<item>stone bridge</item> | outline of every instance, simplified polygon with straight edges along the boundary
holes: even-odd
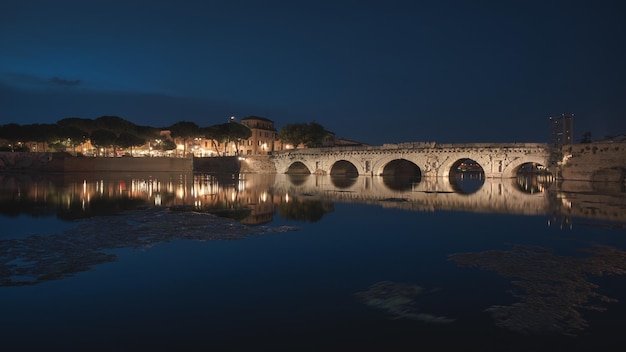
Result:
[[[470,159],[479,164],[486,178],[514,178],[521,166],[528,163],[533,163],[548,167],[549,154],[548,145],[540,143],[487,143],[465,144],[437,144],[433,142],[418,142],[416,143],[388,144],[377,146],[312,148],[274,152],[273,158],[277,173],[311,173],[325,175],[339,175],[344,174],[378,176],[387,176],[410,173],[425,177],[449,177],[465,160]]]

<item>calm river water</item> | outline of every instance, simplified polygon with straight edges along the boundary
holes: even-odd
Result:
[[[0,175],[0,348],[4,351],[360,351],[462,351],[609,351],[623,348],[626,311],[626,195],[623,184],[555,183],[539,175],[507,180],[484,180],[480,175],[464,174],[453,180],[432,179],[408,180],[373,177],[341,178],[311,175],[225,175],[165,173],[121,174]]]

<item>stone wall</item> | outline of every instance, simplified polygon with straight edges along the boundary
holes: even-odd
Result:
[[[0,152],[0,171],[9,172],[114,172],[171,171],[181,171],[186,172],[193,171],[193,166],[192,159],[188,158],[176,158],[160,157],[156,158],[146,157],[128,157],[116,158],[100,157],[96,158],[92,157],[75,157],[65,153]]]
[[[246,156],[241,162],[241,166],[240,171],[243,173],[276,173],[276,167],[274,162],[270,156],[264,155],[259,155],[257,156]]]
[[[235,157],[214,157],[194,158],[194,171],[198,172],[217,173],[276,173],[275,165],[270,156],[264,155],[255,155],[257,156]]]
[[[226,157],[197,157],[193,159],[193,170],[197,172],[216,173],[239,173],[240,169],[240,161],[237,157],[233,156],[228,156]]]
[[[626,177],[626,143],[598,143],[591,143],[567,145],[562,147],[563,158],[563,162],[560,168],[560,177],[565,180],[582,180],[596,182],[624,182]]]
[[[34,172],[49,171],[63,171],[63,159],[68,155],[64,153],[47,153],[17,152],[0,152],[0,171],[6,171],[25,172],[30,171]]]

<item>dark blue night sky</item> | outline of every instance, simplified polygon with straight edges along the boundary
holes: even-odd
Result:
[[[448,142],[547,142],[549,135],[549,117],[573,112],[575,140],[588,130],[594,139],[626,133],[626,3],[622,1],[241,1],[133,1],[3,0],[0,13],[0,123],[53,123],[64,117],[96,118],[105,115],[116,115],[141,125],[164,127],[185,119],[203,126],[226,122],[229,117],[262,116],[275,120],[277,128],[296,122],[318,122],[341,137],[376,145],[393,142],[425,141]]]

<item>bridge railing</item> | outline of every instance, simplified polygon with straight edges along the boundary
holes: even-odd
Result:
[[[439,144],[435,142],[406,142],[397,144],[390,143],[379,146],[347,146],[323,147],[296,149],[291,149],[278,151],[274,151],[272,155],[293,154],[321,154],[333,152],[351,152],[366,151],[389,150],[436,149],[490,148],[509,149],[546,149],[549,145],[545,143],[519,142],[503,143],[453,143]]]

